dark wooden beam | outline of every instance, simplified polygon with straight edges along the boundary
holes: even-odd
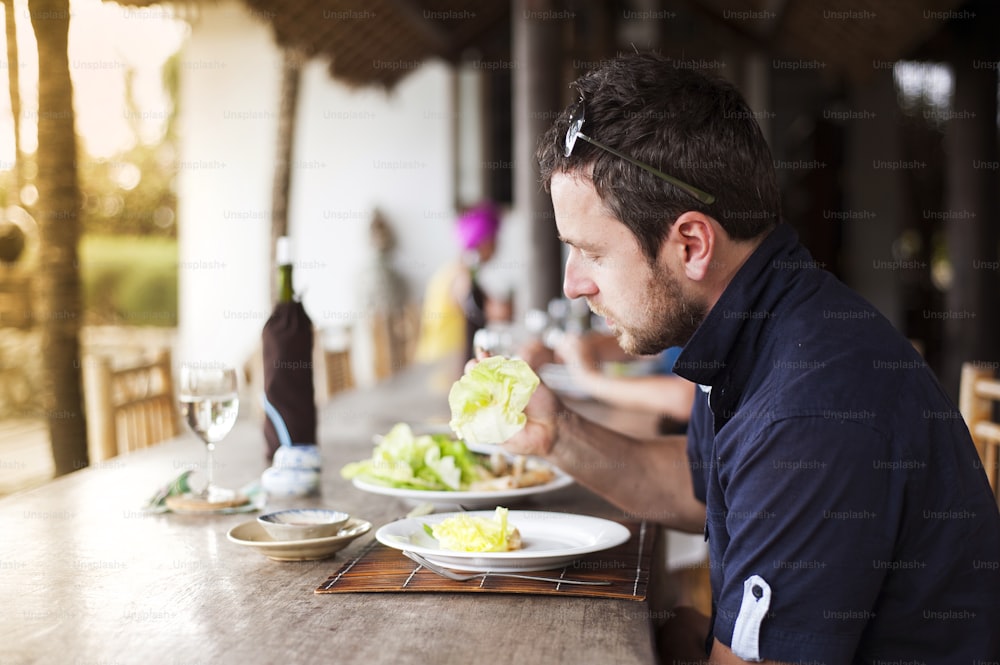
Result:
[[[514,200],[519,219],[525,224],[524,249],[526,282],[521,285],[516,304],[522,315],[528,308],[545,309],[549,300],[561,294],[561,245],[558,240],[550,196],[539,186],[539,171],[535,157],[536,141],[547,129],[557,111],[561,109],[564,87],[560,71],[562,60],[563,21],[544,19],[558,14],[561,4],[556,0],[513,0],[512,24],[513,68]]]
[[[945,151],[947,156],[945,206],[950,218],[945,221],[948,251],[953,278],[947,293],[945,312],[934,313],[944,318],[945,345],[941,378],[950,394],[956,397],[961,364],[968,361],[996,363],[1000,358],[1000,308],[997,304],[1000,291],[1000,268],[998,260],[1000,204],[996,193],[1000,176],[997,123],[997,71],[994,67],[1000,55],[991,21],[977,21],[955,28],[964,32],[957,35],[950,63],[954,79],[954,90],[945,129]]]

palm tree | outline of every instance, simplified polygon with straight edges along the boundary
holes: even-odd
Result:
[[[14,181],[15,203],[19,202],[19,197],[23,181],[22,177],[23,169],[23,157],[21,152],[20,129],[19,61],[16,37],[16,29],[14,7],[14,0],[7,0],[4,4],[6,45],[8,68],[9,93],[13,120],[15,150],[14,173]]]
[[[82,399],[79,339],[82,309],[77,249],[80,233],[81,196],[76,170],[77,150],[73,106],[73,92],[68,55],[69,0],[29,0],[28,7],[38,46],[39,76],[37,175],[38,202],[35,213],[41,239],[39,254],[39,312],[42,335],[43,391],[42,402],[50,436],[56,475],[62,475],[88,465],[86,425]]]

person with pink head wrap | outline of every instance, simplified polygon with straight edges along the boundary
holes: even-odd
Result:
[[[476,206],[459,217],[456,226],[456,232],[461,248],[466,251],[475,250],[485,242],[494,241],[498,232],[500,220],[498,213],[493,205],[487,202]]]
[[[461,214],[456,221],[455,232],[457,241],[462,253],[460,259],[443,266],[432,277],[425,292],[419,337],[415,357],[417,362],[430,362],[462,352],[463,361],[472,357],[472,337],[475,330],[485,326],[488,319],[494,319],[493,310],[504,310],[500,317],[509,317],[509,312],[488,297],[477,282],[477,272],[480,266],[490,260],[496,251],[496,242],[501,220],[498,209],[491,202],[483,202]]]

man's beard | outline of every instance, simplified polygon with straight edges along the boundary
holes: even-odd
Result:
[[[645,286],[643,304],[639,312],[628,320],[615,318],[615,335],[621,348],[631,355],[653,355],[673,346],[684,346],[707,315],[707,305],[684,295],[679,280],[664,267],[653,265],[651,274]]]

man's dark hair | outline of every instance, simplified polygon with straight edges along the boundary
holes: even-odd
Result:
[[[681,189],[579,138],[569,158],[564,153],[570,111],[576,103],[576,98],[541,139],[537,152],[543,184],[548,191],[553,174],[560,172],[583,172],[592,164],[594,188],[610,212],[634,233],[648,258],[654,260],[672,222],[685,211],[696,210],[715,218],[733,239],[753,239],[771,229],[780,219],[780,196],[771,153],[752,111],[732,83],[688,69],[676,67],[672,61],[656,53],[631,53],[613,59],[578,79],[573,85],[586,110],[582,133],[717,197],[713,204],[704,204]]]

